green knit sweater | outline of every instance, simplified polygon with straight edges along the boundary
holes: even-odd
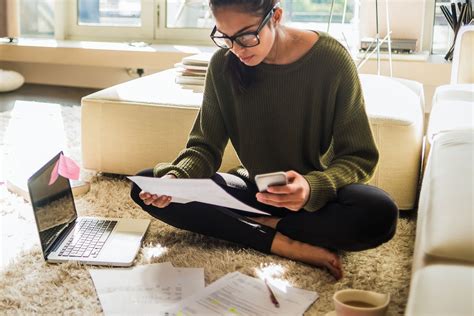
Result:
[[[350,55],[340,43],[328,35],[320,32],[320,38],[306,54],[294,63],[283,65],[260,64],[256,66],[256,82],[243,93],[236,93],[225,65],[225,50],[218,50],[211,59],[207,75],[202,106],[191,131],[186,147],[172,163],[159,163],[154,170],[155,177],[170,173],[180,178],[208,178],[215,174],[221,164],[223,152],[229,139],[232,143],[242,164],[230,172],[253,181],[256,174],[271,172],[294,170],[303,175],[310,185],[310,196],[304,210],[315,211],[336,197],[337,190],[348,184],[368,181],[372,175],[378,161],[378,154],[365,110],[363,97],[357,71]]]

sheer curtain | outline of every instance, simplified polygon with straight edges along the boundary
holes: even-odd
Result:
[[[0,0],[0,37],[5,37],[7,36],[7,32],[6,9],[6,0]]]
[[[6,37],[15,38],[19,36],[18,11],[18,0],[0,0],[0,37]]]

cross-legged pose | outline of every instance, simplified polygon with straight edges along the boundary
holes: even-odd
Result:
[[[173,203],[173,197],[143,192],[134,184],[131,195],[135,202],[156,218],[178,228],[231,241],[262,251],[326,268],[337,279],[342,278],[342,269],[337,250],[357,251],[375,247],[391,239],[396,229],[398,210],[391,198],[382,190],[365,184],[373,174],[378,161],[378,154],[365,110],[363,96],[356,68],[348,52],[340,43],[325,33],[287,27],[281,24],[282,10],[276,0],[210,0],[210,7],[217,23],[210,36],[220,49],[212,56],[207,74],[202,106],[192,129],[186,146],[172,163],[159,163],[154,169],[145,170],[138,174],[146,176],[177,178],[210,178],[230,194],[247,204],[272,214],[266,216],[195,202],[185,204]],[[266,192],[258,192],[254,181],[255,175],[284,170],[288,179],[288,185],[271,186]],[[230,139],[242,164],[226,173],[218,173],[224,150]]]

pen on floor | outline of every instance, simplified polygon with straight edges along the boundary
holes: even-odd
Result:
[[[280,305],[274,294],[267,281],[267,279],[264,279],[265,284],[269,292],[270,296],[270,298],[275,307],[279,308]]]

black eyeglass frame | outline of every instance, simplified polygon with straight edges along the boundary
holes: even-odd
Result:
[[[256,31],[248,32],[244,32],[233,36],[229,36],[225,35],[219,36],[213,35],[217,32],[217,28],[215,25],[210,35],[210,37],[217,46],[223,48],[230,49],[234,47],[234,42],[236,42],[239,46],[244,47],[254,47],[260,44],[259,33],[268,22],[273,15],[276,10],[279,6],[279,1],[273,7],[267,14],[258,27]],[[254,35],[258,42],[254,45],[245,45],[239,41],[239,37],[245,36],[248,35]],[[214,39],[229,39],[231,42],[231,46],[222,46],[217,43]]]

